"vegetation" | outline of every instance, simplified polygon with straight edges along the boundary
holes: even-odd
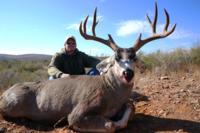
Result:
[[[139,57],[143,60],[146,66],[148,71],[157,73],[162,74],[168,74],[171,72],[176,72],[180,71],[189,72],[195,70],[192,68],[199,69],[200,67],[200,45],[196,45],[196,46],[190,49],[191,50],[177,49],[172,52],[166,53],[159,51],[149,54],[146,55],[142,53],[143,52],[138,53]],[[50,60],[26,61],[12,60],[6,61],[8,60],[4,61],[0,61],[0,91],[4,90],[16,83],[28,81],[48,80],[47,70],[47,67]],[[100,58],[103,59],[103,57]]]
[[[7,61],[7,60],[5,61],[0,61],[0,89],[1,91],[6,89],[16,83],[28,81],[32,81],[45,80],[48,78],[47,72],[47,68],[49,61],[47,60],[40,61],[42,60],[34,61],[27,61],[11,60]]]
[[[200,45],[196,45],[196,46],[192,48],[189,50],[182,49],[180,48],[175,50],[171,52],[166,53],[164,52],[158,51],[154,53],[151,53],[146,55],[141,52],[138,54],[139,56],[144,62],[148,70],[152,72],[159,72],[159,74],[166,74],[172,72],[184,71],[187,72],[192,71],[192,68],[200,68]]]

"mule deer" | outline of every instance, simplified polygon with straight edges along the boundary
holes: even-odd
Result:
[[[80,33],[86,40],[93,40],[104,44],[114,50],[115,54],[112,61],[114,61],[113,66],[109,68],[105,74],[98,76],[76,75],[72,75],[66,78],[63,78],[50,81],[38,82],[28,82],[16,84],[3,93],[0,100],[0,110],[3,116],[14,117],[22,117],[41,122],[47,122],[54,123],[63,118],[63,117],[67,118],[68,123],[71,128],[78,131],[89,132],[113,132],[118,129],[126,127],[129,118],[133,110],[133,106],[128,101],[129,95],[133,87],[134,71],[134,67],[137,62],[136,52],[145,44],[149,42],[157,39],[166,37],[172,33],[175,29],[176,25],[174,25],[172,29],[168,31],[169,21],[169,15],[165,9],[166,23],[163,33],[158,34],[156,33],[157,11],[157,4],[155,7],[155,17],[152,23],[147,14],[147,17],[151,25],[153,33],[151,37],[145,39],[141,39],[141,33],[139,36],[134,46],[130,48],[122,48],[118,47],[110,35],[107,36],[110,37],[106,40],[96,36],[95,32],[95,28],[97,24],[96,17],[97,10],[95,9],[92,28],[93,35],[86,34],[86,27],[88,15],[83,23],[80,23]],[[118,120],[111,120],[111,118],[117,114],[124,106],[125,108],[122,117]]]

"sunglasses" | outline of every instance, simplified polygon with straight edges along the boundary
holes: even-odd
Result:
[[[75,45],[77,43],[73,43],[69,42],[69,43],[66,44],[68,45]]]

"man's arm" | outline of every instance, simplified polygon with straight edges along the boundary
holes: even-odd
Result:
[[[100,61],[99,59],[92,56],[86,55],[88,54],[83,53],[84,58],[83,56],[84,60],[85,67],[96,67],[97,64],[101,62]]]
[[[60,69],[61,65],[62,65],[62,61],[59,53],[56,53],[52,58],[50,64],[48,66],[48,73],[50,76],[54,76],[56,78],[60,78],[63,73]]]

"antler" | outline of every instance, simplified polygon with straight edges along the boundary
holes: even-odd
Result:
[[[169,35],[174,32],[174,31],[176,27],[176,23],[171,30],[167,31],[168,29],[169,23],[170,23],[168,11],[167,13],[166,9],[164,9],[165,14],[166,18],[166,22],[163,32],[159,34],[156,33],[156,29],[157,19],[158,14],[157,3],[155,3],[155,17],[153,23],[151,20],[148,15],[147,13],[147,18],[152,28],[153,35],[152,36],[145,39],[141,39],[142,35],[140,32],[140,34],[134,46],[134,48],[133,46],[135,52],[139,50],[143,45],[151,41],[158,39],[167,37]]]
[[[92,27],[92,31],[93,35],[88,35],[86,30],[86,26],[87,22],[89,16],[87,16],[82,27],[82,20],[79,27],[79,31],[82,36],[83,37],[88,40],[93,40],[104,44],[108,46],[115,51],[119,48],[115,43],[111,35],[109,33],[108,36],[109,38],[107,40],[97,37],[95,32],[95,28],[98,23],[96,20],[97,9],[96,7],[94,14]]]

